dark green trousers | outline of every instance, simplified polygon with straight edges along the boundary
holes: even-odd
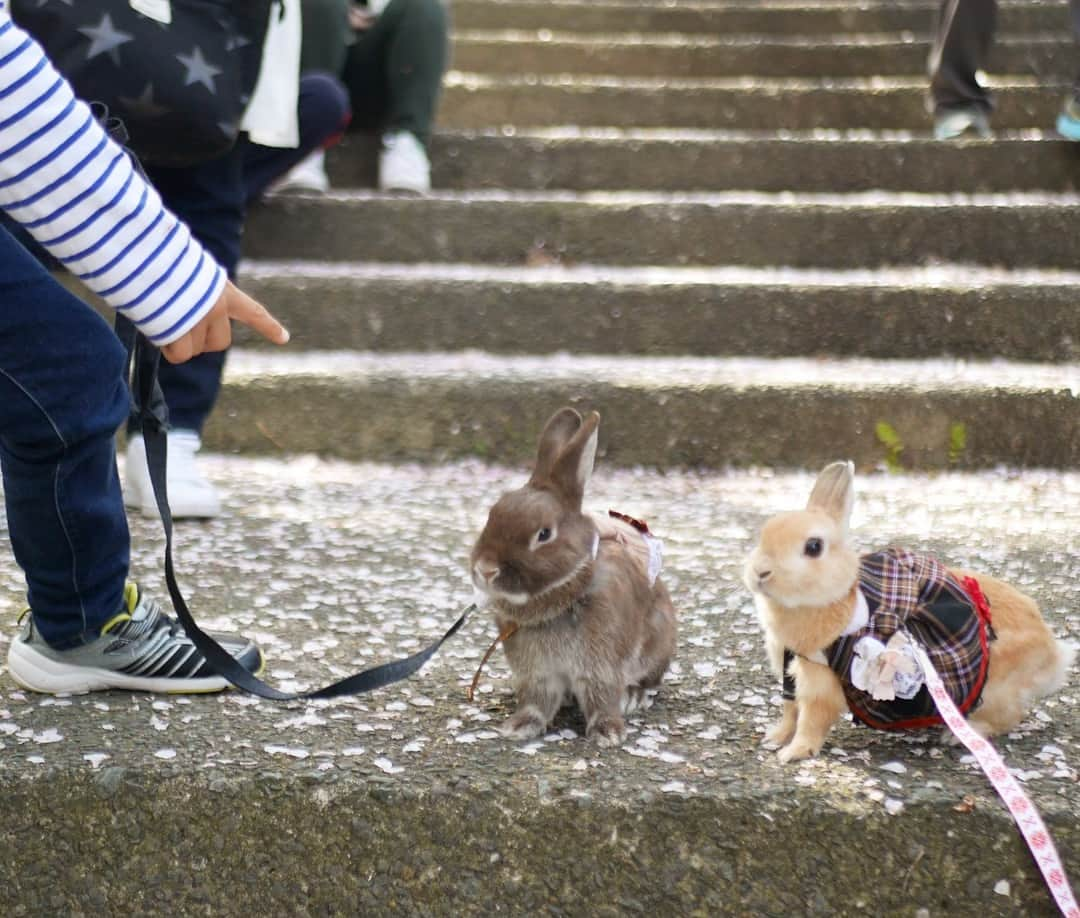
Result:
[[[347,19],[350,0],[302,0],[303,36],[301,71],[324,70],[340,76],[349,92],[353,116],[351,128],[384,132],[409,130],[427,145],[448,60],[448,14],[442,0],[391,0],[369,29],[352,34]]]

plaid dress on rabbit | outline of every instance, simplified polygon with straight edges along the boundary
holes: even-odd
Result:
[[[943,724],[925,684],[912,697],[883,700],[853,685],[852,668],[858,642],[867,635],[884,644],[902,628],[925,649],[955,704],[965,714],[978,706],[989,664],[989,641],[993,639],[989,604],[975,579],[966,576],[961,582],[933,557],[897,548],[862,556],[857,583],[867,603],[869,615],[865,626],[843,636],[824,651],[829,664],[841,679],[847,703],[857,721],[878,729],[914,729]]]

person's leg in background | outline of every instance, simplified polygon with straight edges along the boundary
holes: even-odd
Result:
[[[353,0],[302,0],[302,39],[300,65],[301,74],[313,71],[319,71],[339,75],[344,71],[347,46],[353,40],[349,21],[349,10]]]
[[[311,74],[332,75],[337,78],[343,71],[346,55],[347,43],[352,40],[352,31],[349,25],[349,10],[353,0],[302,0],[302,39],[300,65],[301,77]],[[320,147],[298,162],[271,188],[272,192],[294,191],[316,193],[326,193],[331,185],[325,169],[325,147]],[[346,92],[344,105],[348,107],[348,97]]]
[[[930,90],[934,108],[934,136],[941,141],[967,135],[986,137],[990,135],[989,118],[993,105],[989,92],[977,81],[976,73],[984,68],[995,33],[997,21],[997,0],[943,0],[938,16],[936,38],[929,57]]]
[[[349,91],[353,114],[352,127],[381,132],[382,144],[379,166],[379,187],[384,190],[401,190],[423,193],[430,189],[430,166],[427,150],[448,58],[448,13],[442,0],[390,0],[368,29],[356,33],[356,40],[347,50],[343,79]]]
[[[326,182],[322,159],[324,151],[340,139],[350,120],[348,92],[340,81],[328,72],[315,71],[301,75],[298,100],[299,122],[299,145],[295,148],[273,148],[244,142],[243,173],[245,201],[249,203],[258,199],[276,181],[302,163],[310,162],[317,156],[322,182]],[[329,182],[318,188],[307,189],[326,191]]]
[[[247,205],[298,161],[339,137],[348,121],[348,101],[343,85],[328,74],[311,74],[301,78],[298,105],[300,142],[298,148],[272,148],[259,146],[242,139],[232,151],[215,161],[182,168],[149,167],[147,173],[168,207],[187,223],[195,236],[234,279],[241,252],[241,239]],[[216,489],[199,469],[195,458],[201,446],[202,431],[220,392],[226,356],[224,352],[202,354],[179,366],[162,362],[159,376],[168,409],[171,429],[169,435],[168,493],[174,518],[211,518],[221,513],[221,501]],[[144,443],[129,421],[125,497],[129,505],[152,517],[157,515],[146,464]]]
[[[221,513],[220,497],[213,485],[203,476],[196,463],[203,426],[214,406],[220,390],[225,360],[225,352],[205,353],[177,366],[163,361],[158,375],[169,412],[167,487],[173,518],[211,518]],[[240,256],[240,243],[245,213],[243,166],[243,150],[239,144],[223,157],[197,165],[177,168],[147,167],[147,174],[168,207],[188,224],[193,234],[233,279]],[[132,418],[129,422],[124,496],[128,505],[153,518],[157,513],[145,457],[145,447]]]

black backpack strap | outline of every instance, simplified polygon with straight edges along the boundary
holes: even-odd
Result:
[[[241,665],[194,621],[176,581],[173,560],[173,524],[166,489],[167,445],[167,409],[157,377],[161,352],[146,340],[124,316],[117,315],[117,333],[127,349],[133,405],[144,438],[148,467],[156,502],[165,531],[165,568],[166,582],[175,612],[190,639],[215,671],[235,686],[260,697],[281,701],[338,697],[371,691],[412,676],[460,629],[476,606],[470,604],[442,637],[426,648],[406,658],[376,666],[316,690],[298,693],[283,692],[265,683]]]

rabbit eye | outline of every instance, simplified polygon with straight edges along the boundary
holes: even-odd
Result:
[[[804,549],[804,554],[809,557],[815,558],[820,556],[824,547],[824,543],[822,539],[817,537],[811,537],[805,542]]]
[[[543,527],[535,532],[530,543],[530,550],[535,551],[540,547],[556,538],[557,532],[556,527]]]

